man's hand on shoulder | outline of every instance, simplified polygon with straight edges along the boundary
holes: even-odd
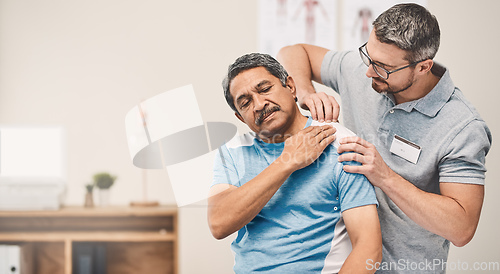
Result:
[[[275,161],[279,163],[283,164],[288,168],[293,171],[303,168],[311,164],[319,157],[326,147],[334,141],[336,129],[328,124],[323,126],[313,126],[307,127],[285,141],[285,146],[283,151],[279,158]]]
[[[340,111],[340,107],[334,97],[323,92],[316,93],[308,93],[301,98],[300,97],[298,103],[302,109],[309,110],[313,119],[322,122],[324,121],[329,122],[337,121]]]

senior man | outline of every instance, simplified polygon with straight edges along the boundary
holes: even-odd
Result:
[[[296,103],[294,81],[277,61],[269,55],[254,53],[239,57],[228,69],[228,74],[223,83],[226,100],[235,113],[236,117],[248,126],[253,132],[235,138],[220,148],[215,162],[213,184],[210,190],[208,213],[208,222],[214,238],[221,239],[237,231],[237,236],[231,245],[235,255],[235,273],[249,273],[261,271],[272,273],[373,273],[374,269],[367,269],[366,261],[379,262],[381,258],[381,232],[376,208],[377,202],[373,188],[364,175],[343,172],[343,164],[339,163],[337,149],[332,143],[335,139],[334,133],[341,136],[349,135],[349,131],[338,124],[317,126],[313,120],[301,114]]]

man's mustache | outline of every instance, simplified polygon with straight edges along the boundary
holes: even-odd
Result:
[[[264,119],[272,113],[276,111],[280,111],[282,109],[278,106],[274,106],[272,107],[266,108],[260,112],[258,116],[255,120],[255,124],[258,126],[260,126]]]

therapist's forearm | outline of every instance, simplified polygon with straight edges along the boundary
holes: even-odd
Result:
[[[308,54],[303,45],[297,44],[298,45],[289,46],[282,48],[279,52],[277,56],[278,61],[282,64],[289,74],[293,78],[297,88],[298,97],[302,97],[310,93],[315,93],[315,90],[311,80],[321,83],[320,77],[314,77],[310,61]]]
[[[462,246],[468,243],[472,239],[478,224],[483,196],[482,186],[470,186],[467,196],[459,199],[456,197],[446,196],[446,193],[438,194],[431,193],[421,190],[400,176],[394,173],[393,178],[380,186],[381,190],[388,195],[395,204],[412,220],[424,228],[451,241],[455,246]],[[475,201],[473,204],[469,201]],[[458,186],[461,184],[454,184]]]

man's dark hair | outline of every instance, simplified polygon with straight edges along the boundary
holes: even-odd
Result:
[[[279,79],[283,87],[285,87],[287,82],[288,73],[280,63],[276,59],[271,56],[267,54],[257,53],[251,53],[242,56],[236,59],[234,63],[229,66],[228,69],[227,74],[222,83],[225,98],[227,102],[231,109],[238,113],[238,112],[234,104],[234,99],[230,92],[229,88],[232,80],[240,73],[247,70],[254,68],[260,67],[264,67],[268,72],[274,76]]]
[[[400,4],[396,5],[379,15],[373,23],[376,37],[381,42],[395,45],[399,48],[408,52],[406,58],[410,63],[434,58],[438,50],[440,42],[440,31],[438,22],[435,16],[430,13],[427,9],[417,4],[411,3],[406,4]]]

